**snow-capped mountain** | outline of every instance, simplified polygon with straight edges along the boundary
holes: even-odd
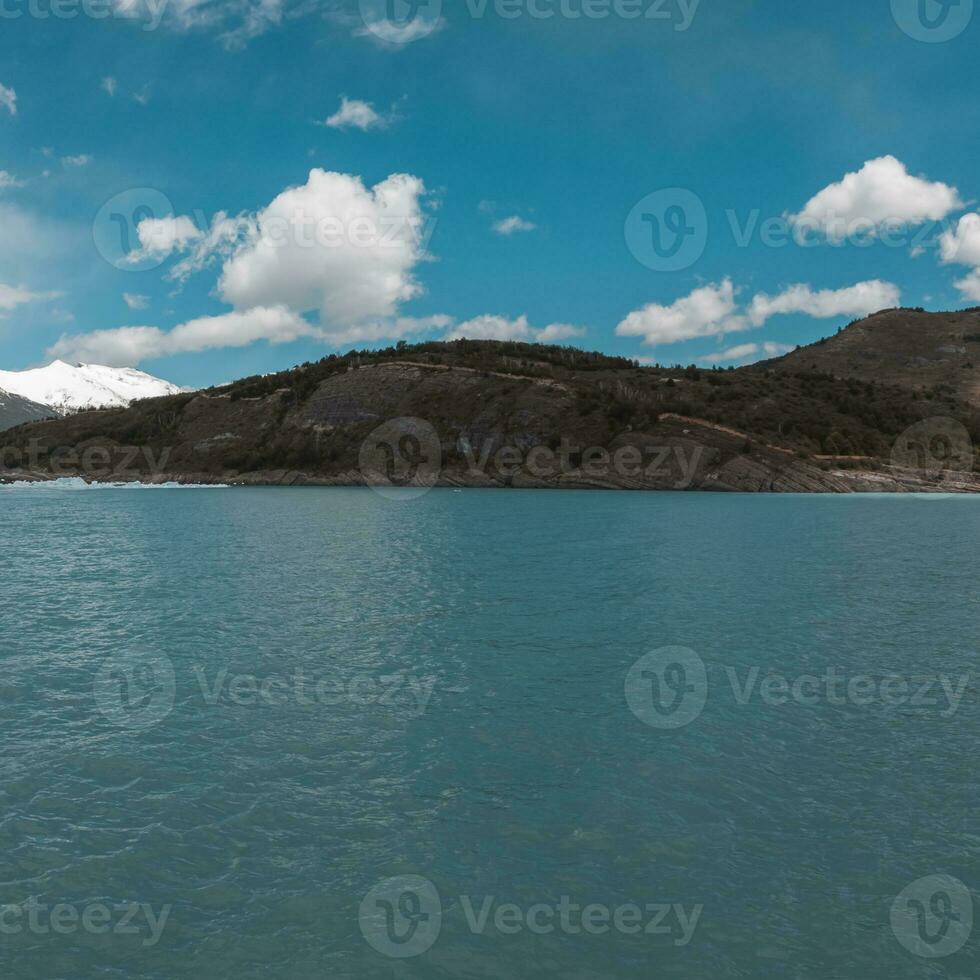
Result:
[[[59,414],[69,414],[77,411],[98,408],[125,407],[135,400],[179,393],[182,389],[175,385],[134,369],[109,367],[97,365],[71,365],[57,359],[47,367],[17,372],[0,371],[0,389],[42,405],[55,409]]]

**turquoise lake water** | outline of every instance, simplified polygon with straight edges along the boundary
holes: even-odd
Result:
[[[0,489],[3,546],[0,798],[0,974],[6,977],[279,978],[838,978],[883,979],[980,976],[980,925],[971,920],[980,882],[980,707],[978,691],[980,499],[440,491],[403,502],[358,489]]]

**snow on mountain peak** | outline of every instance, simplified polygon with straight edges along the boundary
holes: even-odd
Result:
[[[0,389],[52,408],[61,413],[69,414],[77,411],[97,408],[124,407],[139,399],[175,394],[183,390],[177,386],[134,369],[81,364],[73,365],[57,359],[46,367],[18,372],[0,371]]]

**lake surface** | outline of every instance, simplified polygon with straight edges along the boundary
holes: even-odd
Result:
[[[980,499],[783,497],[565,492],[441,491],[402,501],[355,489],[83,489],[1,488],[3,665],[0,687],[0,972],[7,977],[278,978],[853,978],[859,980],[980,976],[980,926],[971,922],[980,875],[980,710],[978,692]]]

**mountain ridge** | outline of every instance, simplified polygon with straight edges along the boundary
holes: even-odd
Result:
[[[762,364],[766,369],[824,371],[839,377],[852,377],[899,385],[920,391],[936,385],[947,385],[963,401],[980,406],[980,306],[959,311],[930,313],[920,308],[904,308],[884,310],[848,325],[836,334]]]
[[[244,484],[415,485],[422,476],[435,485],[819,492],[948,490],[980,492],[975,447],[980,444],[980,405],[960,398],[961,386],[948,381],[898,384],[875,378],[878,356],[843,360],[844,375],[808,367],[805,352],[828,346],[826,340],[777,360],[736,369],[642,366],[630,359],[564,347],[509,342],[460,340],[337,354],[284,371],[202,391],[140,401],[128,408],[89,412],[56,421],[23,425],[7,436],[16,446],[40,446],[43,456],[19,472],[23,478],[48,478],[54,474],[45,454],[65,446],[77,455],[96,450],[113,460],[107,472],[60,466],[58,475],[79,475],[85,478]],[[932,314],[922,345],[948,333],[947,314]],[[842,330],[864,336],[866,320]]]

